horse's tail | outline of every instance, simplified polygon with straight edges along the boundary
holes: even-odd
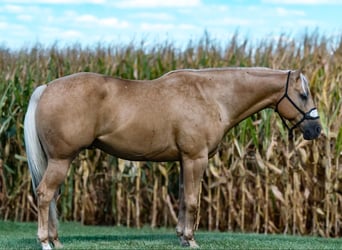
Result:
[[[39,100],[47,85],[41,85],[35,89],[30,99],[27,111],[25,116],[24,123],[24,136],[27,158],[29,168],[32,179],[32,183],[34,192],[37,196],[36,190],[38,186],[42,179],[47,167],[47,158],[39,139],[36,127],[36,121],[35,117],[36,113],[36,110]],[[50,219],[57,220],[56,203],[55,198],[53,199],[50,205]]]
[[[42,178],[47,166],[47,161],[45,153],[42,147],[37,133],[36,126],[36,122],[35,118],[37,105],[42,94],[46,87],[46,85],[42,85],[37,87],[33,93],[30,99],[27,111],[25,116],[24,123],[24,137],[27,156],[28,164],[32,179],[33,189],[35,193],[38,186]]]

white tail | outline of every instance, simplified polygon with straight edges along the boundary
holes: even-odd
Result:
[[[48,85],[41,85],[35,89],[31,97],[25,117],[24,122],[24,137],[27,157],[29,169],[31,174],[34,193],[36,194],[36,190],[38,186],[42,179],[47,167],[47,161],[45,153],[42,147],[37,133],[36,126],[36,122],[35,117],[37,105],[42,94],[47,86]],[[50,209],[49,213],[52,220],[57,221],[56,201],[53,199],[50,205]]]
[[[36,124],[35,117],[37,105],[41,95],[45,89],[47,85],[43,85],[36,88],[31,97],[25,117],[24,124],[24,137],[28,163],[32,179],[33,189],[36,194],[36,189],[40,182],[46,169],[47,165],[47,160],[39,139],[36,128]]]

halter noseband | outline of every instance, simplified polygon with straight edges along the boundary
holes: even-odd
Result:
[[[292,139],[293,137],[293,130],[299,126],[304,120],[312,120],[319,119],[319,116],[316,108],[313,108],[311,109],[307,112],[306,113],[298,107],[294,101],[292,100],[288,94],[288,88],[291,71],[289,71],[288,74],[286,83],[286,87],[284,95],[280,98],[276,105],[275,110],[279,115],[283,123],[288,130],[289,132],[289,139]],[[286,98],[287,98],[290,103],[302,114],[302,118],[294,125],[290,128],[287,124],[284,117],[279,113],[278,107],[281,101]]]

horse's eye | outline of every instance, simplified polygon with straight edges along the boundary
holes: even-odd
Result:
[[[306,101],[308,98],[309,97],[305,94],[301,93],[300,96],[300,98],[304,101]]]

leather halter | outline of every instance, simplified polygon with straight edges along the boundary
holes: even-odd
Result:
[[[288,74],[286,83],[286,87],[284,95],[280,98],[276,105],[275,110],[279,115],[283,123],[290,133],[288,135],[290,140],[291,139],[293,138],[293,130],[299,126],[304,120],[314,120],[319,119],[319,116],[316,108],[313,108],[311,109],[307,112],[305,112],[301,109],[298,106],[290,97],[288,94],[288,88],[290,77],[291,71],[288,71]],[[302,115],[302,118],[296,124],[291,127],[289,127],[285,120],[285,119],[280,113],[278,109],[278,107],[281,101],[286,98]]]

